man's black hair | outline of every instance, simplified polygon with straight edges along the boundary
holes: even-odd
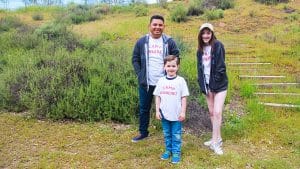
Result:
[[[164,17],[160,15],[153,15],[150,19],[150,23],[151,23],[153,19],[158,19],[163,21],[164,24]]]

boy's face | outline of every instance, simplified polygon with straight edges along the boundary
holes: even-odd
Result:
[[[177,65],[176,60],[171,60],[173,61],[167,61],[165,65],[164,64],[164,68],[166,72],[168,77],[175,77],[177,74],[178,68],[179,70],[179,65]]]

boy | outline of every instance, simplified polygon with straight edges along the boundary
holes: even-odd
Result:
[[[173,55],[168,55],[164,60],[164,69],[167,73],[165,77],[161,77],[158,82],[156,87],[153,93],[156,97],[155,101],[156,105],[156,118],[162,121],[162,126],[163,130],[166,149],[164,153],[160,156],[162,160],[167,160],[172,156],[171,162],[175,164],[180,162],[181,149],[181,145],[182,121],[185,120],[185,116],[187,103],[187,98],[185,97],[189,95],[188,88],[185,79],[177,75],[177,72],[179,68],[180,61],[177,57]]]

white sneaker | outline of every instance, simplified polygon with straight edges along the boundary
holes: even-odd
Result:
[[[204,142],[205,147],[206,146],[210,146],[212,143],[212,139],[211,139],[208,141]],[[222,142],[223,144],[222,139],[219,139],[218,143],[216,144],[220,144],[218,145],[222,146]]]
[[[218,144],[212,144],[210,145],[210,149],[214,151],[215,154],[219,155],[223,155],[223,151],[220,144],[216,143]]]

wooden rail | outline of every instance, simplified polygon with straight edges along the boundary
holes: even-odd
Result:
[[[287,104],[273,103],[269,103],[261,102],[258,104],[267,105],[265,106],[279,107],[296,108],[300,108],[300,105]]]
[[[257,92],[253,94],[258,95],[280,95],[295,96],[300,96],[300,93],[267,93],[261,92]]]
[[[296,85],[300,85],[300,83],[261,83],[259,84],[253,84],[256,86],[287,86]]]
[[[265,62],[232,62],[228,63],[228,65],[271,65],[271,63]]]
[[[239,78],[284,78],[287,76],[279,76],[265,75],[258,76],[254,75],[239,75]]]

